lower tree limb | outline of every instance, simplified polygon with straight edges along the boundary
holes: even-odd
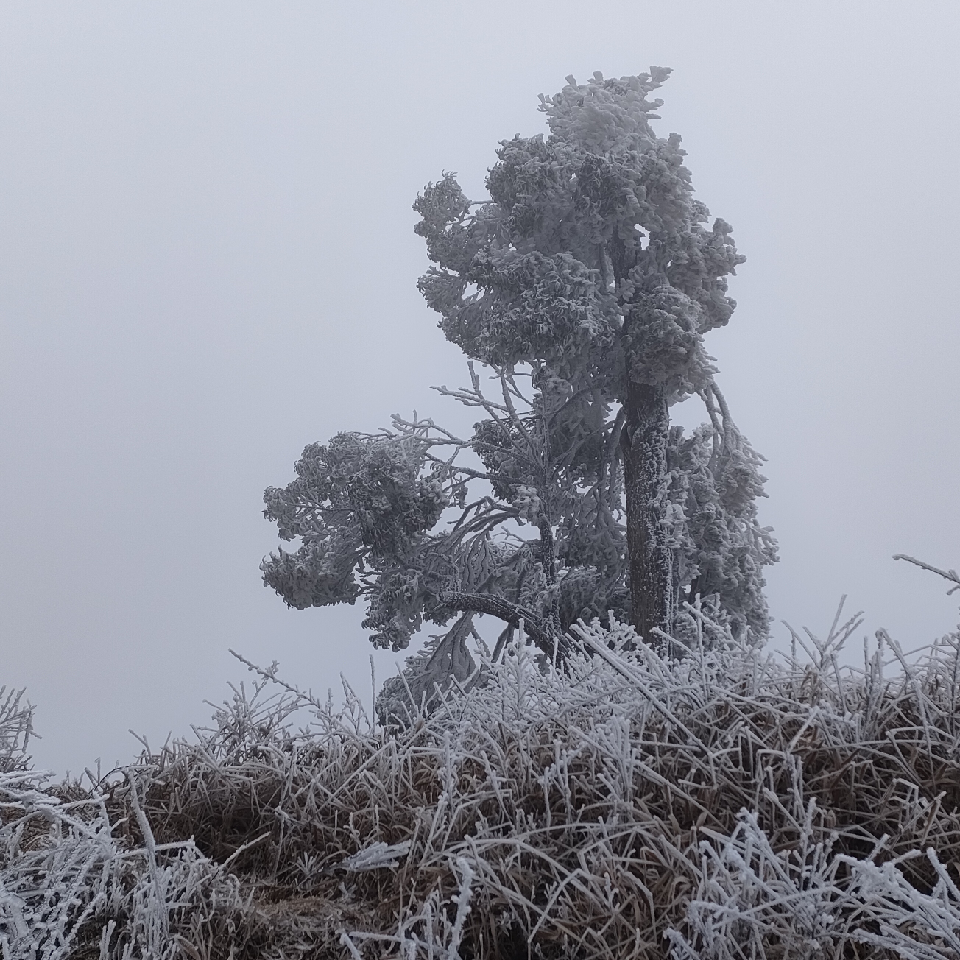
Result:
[[[543,653],[552,658],[555,652],[558,659],[563,659],[570,651],[570,639],[558,631],[551,629],[550,625],[529,609],[498,596],[457,592],[444,592],[439,599],[443,604],[453,610],[490,615],[516,628],[523,622],[524,632]]]

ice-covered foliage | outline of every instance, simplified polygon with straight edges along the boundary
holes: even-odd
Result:
[[[672,427],[667,449],[668,485],[668,527],[676,604],[673,632],[688,636],[695,627],[681,601],[695,601],[698,596],[711,609],[713,617],[727,623],[734,634],[759,642],[767,636],[769,622],[763,588],[762,567],[777,560],[777,545],[769,528],[760,526],[757,511],[758,498],[764,496],[759,468],[762,460],[727,416],[721,429],[703,425],[686,438],[681,428]],[[710,395],[718,401],[718,411],[725,405],[715,387]]]
[[[283,489],[269,488],[265,494],[265,516],[277,523],[281,539],[303,541],[295,552],[280,551],[262,564],[265,585],[273,587],[289,605],[300,609],[343,602],[352,603],[363,593],[369,594],[371,611],[366,625],[375,628],[374,643],[399,649],[407,645],[409,636],[420,626],[426,597],[435,599],[446,570],[437,568],[425,554],[426,534],[435,526],[448,502],[449,490],[444,490],[442,473],[423,476],[429,445],[418,437],[387,434],[372,436],[341,433],[327,445],[311,444],[294,466],[298,477]]]
[[[537,360],[578,388],[586,381],[622,399],[623,374],[662,389],[671,401],[699,391],[710,383],[712,366],[703,348],[702,333],[727,322],[735,305],[726,295],[726,278],[743,259],[735,250],[728,225],[719,219],[709,226],[709,210],[695,199],[679,136],[657,137],[650,123],[662,101],[648,99],[670,73],[654,67],[649,74],[605,80],[598,74],[585,85],[571,78],[559,95],[540,98],[551,134],[503,141],[487,180],[490,202],[471,204],[451,174],[427,188],[415,206],[422,219],[415,230],[426,239],[429,257],[437,264],[419,282],[428,303],[440,312],[442,330],[470,356],[499,366]]]
[[[697,393],[710,405],[716,371],[704,345],[704,334],[727,323],[736,304],[727,295],[727,278],[744,259],[737,253],[728,223],[711,217],[706,206],[696,199],[678,135],[658,136],[651,124],[662,101],[650,98],[671,71],[652,67],[649,73],[609,80],[598,73],[585,85],[570,77],[560,94],[540,98],[550,134],[503,141],[487,178],[489,200],[470,202],[451,173],[427,187],[414,205],[433,266],[419,281],[425,300],[440,314],[443,333],[473,358],[497,366],[529,365],[560,388],[571,422],[593,421],[595,436],[616,433],[616,449],[603,448],[608,460],[616,458],[623,482],[631,621],[646,639],[654,628],[674,629],[675,593],[690,584],[678,583],[669,530],[680,506],[667,500],[669,405]],[[762,567],[772,559],[770,535],[754,529],[748,536],[718,537],[701,568],[729,568],[715,580],[722,606],[728,587],[737,595],[728,613],[734,622],[760,636],[765,632]],[[753,496],[760,488],[753,457],[739,457],[737,469],[719,468],[721,487],[741,478]],[[743,527],[750,511],[740,511],[731,525]],[[732,518],[724,516],[717,521],[729,531]],[[719,555],[729,543],[734,556]],[[732,586],[730,565],[739,565]],[[700,484],[687,487],[694,496]]]
[[[231,960],[391,956],[440,960],[526,956],[722,960],[844,957],[953,960],[960,952],[960,630],[910,658],[881,630],[859,669],[840,668],[837,652],[861,621],[836,619],[827,638],[795,636],[798,652],[784,659],[758,650],[693,608],[698,630],[670,657],[620,623],[578,625],[562,667],[515,641],[497,663],[482,655],[475,679],[425,715],[411,702],[411,724],[400,729],[375,727],[350,689],[342,712],[300,693],[266,669],[251,693],[240,687],[193,742],[177,742],[85,791],[23,770],[0,775],[0,944],[5,958],[131,960],[135,957]],[[293,716],[305,707],[314,712],[310,726],[294,731]]]
[[[571,493],[556,455],[545,444],[541,398],[525,399],[510,371],[497,371],[503,399],[497,403],[483,396],[476,373],[471,389],[452,392],[459,400],[488,414],[471,438],[461,439],[428,420],[408,422],[394,417],[394,429],[374,435],[340,434],[328,445],[309,445],[296,465],[297,478],[284,488],[267,489],[265,517],[277,522],[282,539],[300,539],[298,550],[271,555],[263,564],[264,581],[294,607],[316,606],[365,598],[369,610],[363,625],[372,630],[374,644],[402,650],[425,619],[443,625],[456,613],[491,614],[515,628],[522,617],[533,640],[548,648],[563,626],[554,615],[561,592],[550,518],[571,504]],[[464,454],[473,454],[475,466],[464,462]]]

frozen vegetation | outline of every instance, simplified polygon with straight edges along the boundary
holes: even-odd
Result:
[[[766,653],[692,611],[700,627],[689,647],[667,650],[639,642],[629,625],[576,624],[563,666],[518,641],[495,662],[488,656],[428,712],[411,707],[403,724],[378,725],[352,694],[340,712],[291,688],[270,668],[216,711],[213,725],[94,784],[53,783],[24,759],[30,711],[9,697],[0,716],[0,942],[3,958],[176,958],[411,957],[703,958],[870,957],[927,960],[960,956],[960,630],[910,658],[881,630],[857,670],[838,666],[838,649],[857,635],[859,620],[836,621],[828,637],[798,636],[790,658]],[[294,729],[293,714],[307,708],[310,724]]]
[[[269,667],[215,712],[213,725],[107,776],[59,784],[29,765],[32,712],[18,694],[0,694],[0,948],[3,960],[205,960],[554,958],[558,959],[960,958],[960,630],[910,658],[882,631],[864,648],[862,669],[841,667],[837,652],[858,633],[859,619],[836,620],[827,638],[797,636],[789,658],[770,653],[763,570],[776,560],[776,541],[759,519],[760,460],[729,414],[703,337],[733,315],[726,280],[740,262],[729,227],[695,198],[678,136],[658,137],[651,125],[667,69],[577,85],[540,100],[550,135],[503,141],[487,180],[489,199],[469,201],[452,175],[428,186],[415,203],[431,266],[419,288],[469,362],[470,387],[441,391],[477,413],[473,434],[460,437],[431,419],[401,418],[376,435],[347,432],[305,448],[289,484],[265,491],[266,516],[291,546],[263,561],[264,582],[295,608],[364,601],[371,640],[398,651],[431,622],[444,630],[367,706],[348,688],[342,710],[302,693]],[[671,406],[697,394],[709,421],[688,436],[669,422]],[[499,621],[500,636],[489,650],[474,626],[478,616]],[[957,573],[930,568],[959,587]]]

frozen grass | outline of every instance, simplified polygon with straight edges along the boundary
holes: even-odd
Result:
[[[25,759],[32,730],[33,708],[23,700],[24,691],[9,691],[4,687],[0,687],[0,773],[25,765]]]
[[[179,742],[90,788],[50,782],[14,761],[19,741],[4,741],[8,762],[0,776],[0,939],[4,958],[191,958],[398,957],[717,958],[960,958],[960,632],[909,658],[881,631],[858,670],[838,666],[837,652],[859,625],[839,618],[827,638],[797,637],[795,655],[782,659],[705,634],[694,648],[668,659],[620,625],[580,627],[578,649],[561,671],[518,646],[499,664],[484,663],[470,691],[449,693],[438,710],[391,731],[372,726],[355,696],[341,712],[306,698],[264,670],[250,691],[240,687],[193,742]],[[314,712],[309,730],[293,730],[292,716],[306,706]]]

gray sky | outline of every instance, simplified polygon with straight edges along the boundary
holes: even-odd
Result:
[[[128,728],[145,734],[153,747],[209,719],[209,706],[250,675],[226,652],[231,646],[297,683],[324,692],[343,670],[369,700],[369,644],[359,630],[360,608],[291,611],[261,584],[258,563],[277,541],[261,514],[263,487],[287,483],[302,446],[344,429],[374,429],[396,412],[457,416],[428,385],[464,383],[463,358],[444,341],[415,287],[427,261],[410,206],[422,185],[451,169],[476,198],[498,140],[541,130],[536,94],[559,91],[567,74],[615,76],[672,65],[659,130],[681,132],[699,197],[728,222],[747,261],[732,285],[738,312],[709,342],[737,422],[769,462],[764,520],[776,528],[783,558],[767,579],[774,616],[825,631],[841,593],[868,615],[864,633],[884,625],[910,649],[953,627],[957,608],[938,579],[890,559],[902,551],[942,566],[960,565],[957,264],[960,259],[958,12],[954,4],[917,2],[551,2],[45,3],[0,4],[0,684],[25,688],[37,709],[35,763],[58,771],[131,760],[139,749]],[[379,676],[393,671],[394,654],[377,655]]]

